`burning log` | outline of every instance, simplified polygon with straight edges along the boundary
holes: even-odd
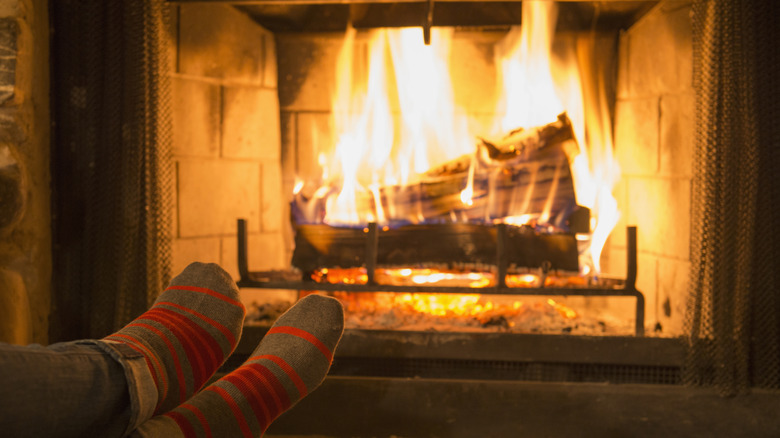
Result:
[[[499,141],[480,140],[476,153],[464,156],[427,171],[415,184],[380,187],[377,191],[363,193],[357,200],[357,210],[368,212],[381,223],[393,226],[415,223],[450,223],[454,222],[487,223],[523,216],[523,221],[536,220],[564,229],[568,229],[567,219],[577,208],[572,177],[567,156],[578,149],[569,118],[562,113],[554,123],[531,129],[514,131]],[[337,194],[337,189],[322,189],[309,199],[299,192],[291,204],[293,223],[322,223],[325,216],[326,198]]]
[[[376,265],[384,267],[445,266],[452,268],[465,265],[478,266],[497,265],[497,227],[477,224],[434,224],[430,225],[410,225],[397,228],[389,228],[378,231],[378,241],[376,255]],[[302,225],[297,227],[292,265],[306,273],[325,267],[358,267],[366,265],[366,244],[367,234],[361,229],[333,227],[325,225]],[[571,234],[542,234],[527,226],[520,227],[508,226],[504,246],[507,263],[520,267],[540,267],[548,262],[552,268],[570,271],[578,271],[578,255],[576,237]]]

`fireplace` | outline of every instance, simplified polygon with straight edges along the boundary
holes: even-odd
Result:
[[[607,53],[615,53],[601,60],[603,80],[611,83],[607,97],[617,101],[607,106],[617,108],[616,151],[624,174],[614,191],[623,215],[604,251],[604,272],[622,280],[630,277],[626,263],[632,256],[626,237],[626,225],[638,224],[638,286],[646,301],[646,323],[639,323],[640,328],[635,330],[637,303],[632,299],[610,300],[572,297],[566,302],[601,312],[622,314],[628,320],[629,333],[646,330],[656,335],[675,336],[681,333],[685,302],[685,278],[687,274],[690,170],[690,162],[691,144],[685,129],[692,129],[691,120],[674,114],[689,114],[683,107],[692,105],[691,78],[676,71],[661,73],[663,83],[646,86],[641,79],[629,84],[627,74],[618,73],[644,61],[637,55],[619,57],[615,16],[622,17],[624,28],[648,10],[648,5],[640,2],[627,9],[626,5],[613,6],[596,19],[610,17],[596,42]],[[315,180],[322,172],[319,147],[332,136],[331,107],[332,92],[336,86],[336,58],[344,37],[342,32],[304,33],[299,31],[328,30],[309,27],[302,29],[281,28],[276,34],[282,137],[282,174],[284,199],[294,204],[293,193],[297,181]],[[481,96],[494,93],[478,76],[495,75],[496,68],[491,57],[496,45],[506,33],[506,27],[471,27],[454,31],[451,50],[468,60],[450,61],[456,101],[466,107],[470,124],[488,124],[495,110]],[[686,12],[668,7],[645,19],[647,29],[658,26],[668,34],[670,47],[679,51],[682,65],[673,67],[683,72],[690,62],[690,35],[675,27]],[[588,32],[589,26],[572,18],[572,8],[589,9],[579,4],[565,4],[560,15],[564,23],[558,35],[561,40],[574,39],[578,32]],[[279,26],[279,20],[269,18],[268,7],[247,6],[243,8],[268,27]],[[622,50],[627,53],[629,44],[641,53],[644,35],[623,35]],[[627,184],[634,188],[633,193],[653,194],[645,203],[634,200],[635,207],[628,208]],[[667,163],[660,165],[660,154],[680,155],[681,169],[671,169]],[[286,243],[288,261],[294,259],[301,243],[288,236]],[[677,220],[666,220],[669,199],[679,204]],[[631,150],[648,151],[651,159],[636,158]],[[658,264],[664,265],[663,286],[658,285]],[[366,45],[365,32],[358,34],[355,45]],[[653,107],[657,113],[647,119],[642,111],[651,112]],[[657,236],[666,236],[665,244],[658,243]],[[288,267],[281,264],[271,268],[284,269]],[[581,17],[595,17],[581,11]],[[661,104],[673,109],[661,111]],[[250,261],[254,253],[249,242]],[[358,249],[362,251],[364,245],[358,242]],[[250,234],[253,221],[249,218]],[[668,268],[674,275],[666,275]]]
[[[522,19],[520,2],[339,3],[199,2],[159,2],[172,19],[157,31],[172,62],[162,77],[170,81],[170,131],[172,165],[162,190],[170,203],[151,208],[172,212],[172,223],[160,222],[154,232],[171,237],[169,263],[176,272],[192,260],[219,262],[239,281],[246,304],[278,312],[277,302],[296,299],[300,290],[339,294],[348,304],[360,297],[384,293],[405,301],[406,294],[450,292],[467,298],[478,292],[455,280],[445,285],[386,285],[388,277],[417,269],[455,275],[488,274],[487,289],[509,302],[489,301],[494,306],[529,308],[531,316],[548,317],[557,322],[514,332],[509,329],[520,321],[495,313],[477,319],[480,329],[395,329],[358,327],[348,330],[320,397],[300,404],[300,415],[312,415],[335,434],[360,435],[358,421],[342,430],[324,420],[328,397],[350,400],[366,397],[378,402],[377,422],[397,414],[414,420],[417,430],[384,425],[388,434],[458,435],[442,424],[463,424],[445,410],[417,418],[412,409],[440,397],[460,407],[489,402],[498,412],[522,398],[544,392],[546,406],[586,404],[608,393],[613,403],[625,403],[635,384],[651,384],[665,396],[637,395],[647,404],[672,400],[687,410],[688,389],[683,386],[687,348],[678,338],[690,335],[684,317],[690,299],[688,276],[700,253],[691,251],[694,215],[694,65],[690,2],[562,2],[556,36],[558,43],[591,37],[580,54],[591,76],[604,84],[600,105],[614,125],[605,129],[614,139],[613,151],[622,176],[610,190],[620,214],[599,258],[601,273],[582,274],[579,258],[575,269],[552,268],[539,258],[523,265],[508,257],[519,245],[503,245],[520,232],[510,223],[471,224],[448,220],[433,233],[447,233],[473,226],[472,240],[497,242],[485,250],[486,256],[452,266],[386,266],[382,261],[383,238],[396,229],[378,219],[333,231],[357,234],[357,264],[312,266],[295,262],[302,225],[295,234],[289,218],[298,180],[318,181],[324,170],[317,147],[333,134],[331,98],[338,79],[335,66],[348,20],[357,28],[355,58],[367,61],[366,33],[377,27],[419,25],[419,40],[436,42],[439,29],[452,26],[452,52],[460,54],[449,63],[457,103],[466,104],[469,129],[489,126],[495,108],[483,100],[497,69],[493,56],[497,43]],[[70,230],[81,212],[91,210],[59,191],[55,204],[57,214],[55,274],[68,281],[79,268],[75,254],[87,254],[93,245],[62,255],[88,237]],[[240,348],[226,367],[237,365],[265,332],[259,316],[247,326]],[[55,96],[76,108],[91,96],[80,88],[60,86],[55,67]],[[100,312],[90,311],[71,295],[58,302],[59,312],[100,320]],[[290,416],[280,421],[278,433],[316,433]],[[71,137],[59,127],[54,149],[67,157],[69,149],[57,143]],[[341,274],[366,286],[332,284]],[[57,178],[79,178],[55,163]],[[717,372],[708,364],[701,367],[707,384]],[[121,126],[105,128],[123,140],[129,135]],[[59,110],[58,127],[75,123]],[[487,307],[488,298],[483,295],[468,305]],[[117,320],[129,312],[117,298]],[[617,314],[616,330],[602,329]],[[592,383],[626,384],[593,389]],[[722,410],[704,397],[700,405]],[[104,297],[96,290],[89,299],[97,302]],[[569,311],[579,316],[576,322],[564,318]],[[413,223],[416,232],[432,224]],[[513,287],[525,275],[529,284]],[[533,304],[524,297],[532,294],[539,297]],[[578,232],[566,237],[576,245]],[[92,169],[88,158],[80,169]],[[142,270],[126,277],[147,276]],[[563,287],[545,287],[548,280]],[[58,154],[55,162],[69,162]]]
[[[573,268],[565,251],[554,251],[557,257],[536,250],[523,261],[520,251],[561,235],[526,235],[509,223],[452,220],[364,222],[342,227],[307,221],[306,215],[321,217],[326,212],[315,210],[328,201],[316,198],[318,178],[326,171],[322,154],[334,131],[332,96],[338,86],[337,60],[343,51],[344,33],[309,27],[302,29],[279,29],[275,36],[282,131],[282,181],[294,229],[287,243],[289,264],[262,270],[252,266],[251,259],[259,248],[251,242],[253,219],[238,221],[237,243],[239,283],[259,304],[250,321],[269,320],[266,310],[276,311],[265,290],[321,291],[341,297],[348,307],[348,331],[332,373],[347,376],[500,379],[535,381],[680,384],[683,349],[673,337],[680,334],[686,286],[664,291],[665,309],[659,301],[656,281],[658,260],[687,267],[687,242],[667,252],[643,251],[637,233],[633,218],[621,220],[607,247],[604,259],[614,275],[582,275],[575,231],[564,235],[567,248],[575,248]],[[613,54],[598,58],[603,71],[589,73],[612,85],[604,94],[605,106],[618,108],[617,142],[619,159],[634,159],[632,149],[643,150],[635,138],[654,135],[656,152],[681,149],[681,157],[693,150],[681,128],[671,134],[669,126],[690,125],[690,121],[660,110],[661,101],[676,108],[691,92],[691,76],[661,75],[670,82],[660,89],[643,89],[643,80],[629,85],[626,72],[636,59],[626,59],[629,45],[641,53],[643,32],[670,31],[669,44],[690,67],[690,35],[677,28],[690,11],[683,5],[649,8],[647,3],[635,3],[631,9],[622,4],[604,15],[622,17],[622,26],[635,28],[619,38],[615,21],[608,21],[595,38],[588,26],[572,19],[572,5],[562,6],[563,29],[556,34],[564,48],[582,34],[592,37],[587,44]],[[477,78],[496,74],[492,53],[509,28],[499,27],[460,28],[454,32],[451,51],[467,58],[449,62],[456,102],[467,101],[465,112],[471,125],[489,125],[495,110],[481,98],[490,89]],[[655,162],[646,169],[642,158],[626,166],[623,184],[647,185],[637,190],[665,190],[669,175],[682,185],[690,184],[690,171],[675,173]],[[469,288],[475,280],[452,280],[445,284],[409,282],[409,278],[439,262],[429,275],[480,276],[484,288]],[[688,207],[683,205],[677,227],[671,233],[654,219],[646,224],[652,233],[680,234],[687,240]],[[279,25],[262,5],[241,8],[268,27]],[[468,313],[479,307],[508,309],[461,317],[453,302],[464,299]],[[354,57],[367,56],[370,31],[363,31],[350,43],[362,49]],[[430,249],[400,260],[391,254],[416,244]],[[642,126],[645,117],[636,108],[654,106],[658,111],[656,121]],[[429,307],[413,313],[414,323],[400,322],[404,307]],[[665,206],[661,203],[641,207],[663,217]],[[625,188],[617,187],[618,205],[627,207]],[[588,210],[579,227],[590,233]],[[256,340],[263,330],[261,323],[247,339]],[[315,183],[305,195],[294,186]],[[374,310],[389,301],[390,315]],[[458,241],[458,235],[469,243],[446,245],[438,241]],[[666,137],[663,142],[657,139],[661,124]],[[462,325],[440,325],[447,318]],[[567,215],[563,221],[576,222],[576,215]],[[690,202],[682,190],[682,204]],[[593,53],[583,49],[584,56],[593,58]],[[377,218],[376,206],[369,216]],[[518,278],[528,283],[518,287]],[[433,30],[432,38],[443,38]],[[419,45],[425,37],[420,30]]]
[[[312,206],[300,201],[301,197],[310,198],[317,185],[309,187],[309,194],[302,195],[294,190],[295,183],[315,181],[322,173],[322,153],[333,134],[333,122],[328,121],[333,113],[331,102],[337,84],[336,59],[343,47],[344,33],[301,33],[283,29],[275,35],[277,42],[277,58],[283,139],[282,143],[283,191],[288,202],[292,204],[292,216],[299,221],[303,210]],[[675,210],[681,216],[679,221],[665,223],[661,220],[647,223],[648,230],[643,232],[643,228],[639,228],[640,240],[638,256],[649,268],[638,262],[639,276],[639,288],[647,299],[647,312],[650,330],[655,334],[673,336],[680,333],[684,304],[684,282],[664,291],[664,300],[659,299],[657,283],[657,266],[660,260],[667,264],[676,266],[680,277],[685,277],[687,253],[687,204],[686,191],[681,189],[678,197],[683,208]],[[475,75],[495,75],[497,68],[491,56],[496,46],[506,34],[506,28],[484,27],[455,30],[452,39],[452,52],[462,54],[466,60],[450,61],[449,76],[453,77],[454,100],[466,117],[467,123],[471,125],[488,125],[496,110],[480,97],[493,91]],[[663,122],[659,114],[656,121],[641,127],[642,131],[637,131],[633,125],[644,121],[638,110],[637,101],[648,108],[655,104],[660,113],[661,91],[640,89],[636,84],[628,85],[628,79],[621,79],[619,92],[611,84],[604,97],[606,107],[615,106],[607,103],[607,99],[618,99],[618,139],[626,149],[644,150],[643,146],[635,146],[635,137],[654,136],[654,144],[649,148],[664,149],[670,154],[672,149],[682,147],[681,157],[691,153],[689,139],[674,129],[681,120],[673,114],[663,113]],[[600,77],[603,82],[613,83],[617,70],[628,68],[629,59],[620,60],[617,51],[616,15],[624,20],[623,26],[627,27],[649,9],[646,3],[635,3],[631,9],[624,5],[611,7],[594,18],[592,10],[590,14],[580,12],[580,16],[600,20],[611,18],[600,25],[599,37],[591,40],[589,44],[603,48],[602,52],[614,54],[598,58],[603,71],[586,73]],[[622,208],[627,207],[625,189],[619,185],[630,182],[638,187],[639,192],[663,192],[655,196],[655,205],[641,207],[653,211],[654,216],[664,216],[666,198],[664,190],[669,191],[667,174],[683,187],[690,184],[690,173],[672,171],[667,169],[660,170],[657,163],[649,165],[648,170],[637,164],[629,162],[623,179],[616,188],[618,203]],[[623,280],[634,276],[636,255],[636,245],[628,245],[625,229],[628,221],[623,219],[605,250],[605,274],[610,270]],[[638,321],[639,308],[645,314],[643,302],[631,299],[613,300],[571,297],[570,301],[577,302],[578,306],[595,308],[597,312],[617,309],[629,322],[622,325],[629,327],[629,333],[645,331],[647,323]],[[570,49],[578,34],[589,34],[588,26],[573,19],[572,6],[582,9],[582,5],[570,4],[561,8],[562,31],[558,32],[558,44]],[[676,97],[690,95],[690,75],[686,78],[676,73],[663,79],[672,83],[665,85],[664,105],[669,105],[676,108],[678,103],[686,105],[685,99]],[[312,244],[302,237],[305,227],[298,227],[294,245],[291,238],[287,239],[288,257],[296,267],[308,271],[300,279],[311,280],[310,271],[314,268],[309,261],[302,260],[303,246]],[[260,6],[247,6],[243,9],[268,27],[279,26],[279,20],[268,17],[268,8]],[[675,246],[660,249],[643,249],[642,244],[649,244],[654,240],[646,236],[658,233],[674,236]],[[690,55],[684,45],[690,43],[689,35],[676,35],[672,32],[670,46],[680,45],[680,58],[684,64]],[[477,264],[492,265],[494,270],[502,263],[495,260],[496,244],[486,250],[490,255],[490,261],[482,259],[476,260]],[[526,274],[539,279],[540,265],[543,258],[521,267],[526,269]],[[359,47],[366,46],[369,32],[361,32],[355,37],[354,44]],[[650,15],[647,20],[651,26],[674,26]],[[684,14],[683,10],[665,9],[654,14],[662,17],[666,14]],[[633,152],[626,152],[618,145],[616,149],[624,160],[633,159]],[[606,295],[613,286],[597,288],[593,295]],[[666,137],[662,143],[658,138],[661,123]],[[389,224],[380,223],[378,234],[382,235]],[[349,267],[344,265],[344,255],[341,266],[325,264],[320,268]],[[356,242],[358,252],[363,252],[366,243]],[[557,295],[585,295],[570,290]],[[340,247],[333,251],[352,254],[347,248]],[[321,232],[313,228],[309,235],[317,235]],[[640,216],[627,208],[625,214]],[[629,37],[623,36],[624,46],[628,45]],[[253,253],[251,241],[248,246],[251,259]],[[267,287],[284,287],[276,282]],[[583,49],[583,56],[595,56]],[[576,246],[573,232],[570,246]],[[321,30],[309,26],[304,31]],[[370,228],[367,220],[360,228]],[[368,67],[352,66],[359,71]],[[585,215],[586,228],[591,227]],[[576,260],[575,267],[567,270],[578,271]],[[433,225],[432,229],[446,229]],[[628,260],[633,260],[630,270]],[[245,274],[241,279],[250,280]],[[435,231],[429,234],[435,239]],[[636,135],[646,130],[647,134]],[[318,200],[309,200],[310,205]],[[563,328],[570,331],[573,326]],[[652,97],[644,97],[648,92]],[[331,278],[336,274],[331,270]],[[584,281],[594,281],[592,277]],[[251,217],[248,223],[252,228]],[[635,162],[644,162],[639,158]],[[451,222],[457,223],[457,218]]]
[[[356,83],[371,64],[390,56],[389,49],[372,59],[370,44],[378,26],[404,26],[416,7],[348,6],[355,31],[349,36],[316,22],[294,23],[294,19],[314,12],[336,17],[345,7],[337,5],[281,7],[263,4],[171,3],[171,24],[163,33],[174,62],[171,67],[174,226],[171,259],[174,273],[193,260],[220,262],[240,281],[246,302],[266,309],[277,299],[295,300],[300,290],[333,293],[348,303],[348,329],[354,329],[355,349],[384,350],[370,344],[402,343],[407,337],[433,330],[431,346],[452,335],[470,334],[456,342],[476,347],[484,336],[501,335],[491,354],[464,351],[448,358],[412,354],[412,361],[450,360],[453,373],[498,359],[517,369],[542,366],[543,371],[525,378],[622,381],[633,372],[637,382],[679,383],[682,352],[673,337],[681,335],[685,301],[688,254],[691,119],[685,117],[692,102],[689,8],[684,3],[620,2],[601,6],[589,3],[539,4],[554,15],[534,17],[553,26],[522,35],[522,4],[464,5],[474,11],[502,10],[503,19],[466,14],[444,4],[434,10],[433,29],[412,28],[411,51],[449,44],[449,57],[426,51],[449,95],[426,95],[425,100],[451,102],[449,108],[429,110],[452,132],[423,134],[441,149],[458,148],[415,172],[445,171],[412,186],[389,182],[375,190],[384,198],[353,222],[316,219],[339,210],[306,212],[336,199],[315,196],[316,191],[334,191],[321,176],[337,167],[332,164],[338,118],[333,101],[359,99],[357,95],[335,96],[341,76],[350,75]],[[583,83],[571,96],[536,96],[532,101],[540,108],[493,129],[496,120],[508,119],[523,94],[496,106],[512,87],[510,78],[499,91],[500,64],[521,56],[497,54],[542,36],[545,63],[567,65]],[[462,324],[442,329],[436,309],[410,313],[422,322],[385,325],[365,322],[360,310],[384,300],[388,313],[376,313],[374,321],[395,319],[410,298],[419,305],[464,300],[465,312],[484,311],[458,320]],[[413,138],[416,127],[409,128],[402,109],[403,76],[416,74],[393,55],[396,95],[384,99],[394,127],[375,126],[375,131],[396,132],[392,149],[404,149],[403,138]],[[538,356],[526,345],[521,355],[502,356],[500,344],[563,342],[571,357]],[[611,216],[598,209],[595,193],[573,183],[596,176],[610,180],[600,189],[622,214]],[[579,247],[596,238],[595,225],[601,221],[614,226],[601,257],[589,261]],[[653,62],[647,39],[660,32],[675,59],[650,74],[645,71]],[[373,375],[372,363],[388,356],[343,356],[335,369]],[[464,278],[437,283],[414,283],[422,270],[430,276],[459,275]],[[416,243],[431,250],[400,259],[387,256]],[[598,360],[584,359],[592,341],[612,352]],[[530,79],[530,88],[557,87],[549,76]],[[660,264],[676,272],[663,287],[658,284]],[[590,172],[577,175],[578,158],[590,159]],[[636,355],[625,355],[625,342],[641,343]],[[388,40],[409,38],[392,29],[379,36]],[[324,255],[319,239],[333,240],[333,250]],[[421,201],[428,212],[421,220],[412,211]],[[586,372],[571,370],[594,363],[600,365]],[[511,175],[506,183],[494,177],[496,172]],[[353,60],[348,66],[337,64],[343,55]],[[412,118],[426,118],[425,109],[414,112]],[[519,127],[519,140],[505,140]],[[401,164],[387,162],[373,173]],[[564,75],[556,81],[566,84],[574,80]],[[474,199],[463,200],[469,185]],[[392,191],[400,203],[386,201]],[[473,160],[486,163],[474,171]],[[543,166],[529,173],[527,164]],[[661,359],[648,353],[662,349]],[[566,107],[579,98],[579,108]]]

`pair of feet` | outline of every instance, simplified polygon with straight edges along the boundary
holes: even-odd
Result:
[[[143,355],[158,391],[158,400],[154,417],[138,428],[142,435],[205,436],[260,436],[272,421],[321,383],[329,369],[333,353],[343,331],[343,312],[341,304],[335,299],[317,295],[310,295],[301,300],[278,319],[247,361],[240,367],[200,391],[235,348],[240,337],[245,311],[239,299],[238,290],[230,276],[217,265],[194,263],[172,280],[170,285],[158,298],[150,309],[118,332],[107,337],[105,341],[126,344]]]

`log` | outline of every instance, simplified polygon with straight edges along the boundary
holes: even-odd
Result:
[[[377,267],[443,267],[454,269],[468,265],[497,266],[497,226],[461,223],[413,225],[378,230],[378,239],[376,261]],[[307,274],[321,268],[348,268],[366,266],[366,240],[369,236],[363,229],[336,227],[325,225],[301,225],[296,228],[295,244],[292,265]],[[509,267],[539,268],[549,261],[551,268],[575,272],[579,270],[577,243],[574,235],[566,233],[546,234],[538,232],[527,226],[507,226],[506,239],[504,243],[505,256]]]
[[[394,227],[410,224],[431,223],[492,223],[508,217],[526,215],[532,219],[539,219],[562,230],[567,230],[567,219],[578,208],[567,155],[578,149],[570,121],[564,113],[554,122],[537,128],[513,131],[506,137],[496,141],[481,139],[475,153],[463,156],[427,171],[413,184],[381,187],[377,192],[361,192],[357,199],[357,210],[371,214],[361,219],[361,225],[373,220]],[[313,196],[305,196],[301,193],[296,194],[291,205],[293,224],[322,224],[325,217],[326,198],[338,193],[338,188],[328,188]],[[470,203],[464,203],[461,194],[470,185],[472,193]]]

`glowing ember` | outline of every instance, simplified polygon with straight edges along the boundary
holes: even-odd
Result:
[[[471,287],[476,289],[496,286],[495,273],[489,271],[485,272],[474,270],[467,272],[451,270],[423,269],[419,268],[380,268],[375,271],[375,278],[378,284],[393,285],[410,285]],[[367,284],[368,278],[365,268],[322,268],[312,273],[312,279],[316,282],[335,284]],[[581,276],[564,272],[556,272],[545,277],[544,286],[554,288],[567,288],[586,287],[593,281]],[[506,283],[508,287],[541,287],[541,277],[538,273],[513,274],[509,273],[506,277]],[[598,280],[598,285],[602,287],[623,287],[619,283],[606,279]]]
[[[411,330],[450,330],[454,328],[460,331],[496,331],[554,333],[568,333],[579,330],[591,334],[605,332],[605,322],[583,317],[565,305],[550,299],[544,300],[526,297],[521,300],[515,297],[469,294],[371,293],[337,293],[333,294],[344,303],[348,328]]]

